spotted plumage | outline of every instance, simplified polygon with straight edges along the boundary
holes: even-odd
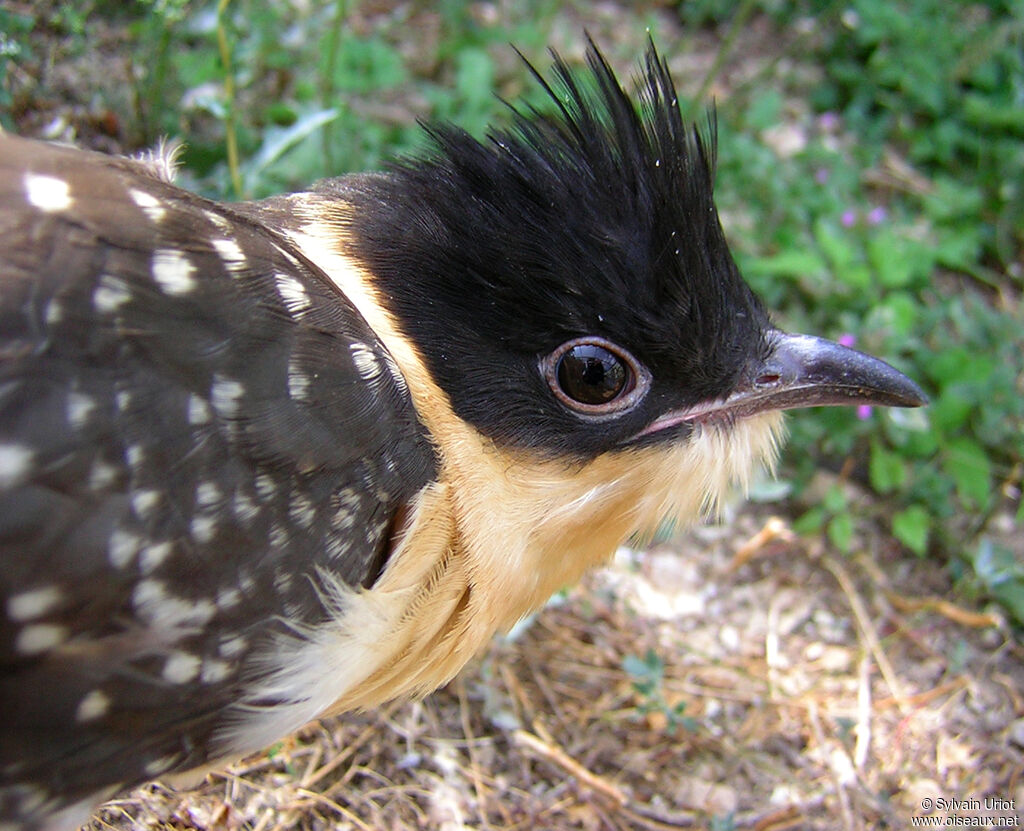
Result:
[[[315,626],[327,620],[318,568],[353,586],[371,582],[385,554],[388,517],[434,473],[433,452],[406,393],[389,373],[366,374],[368,363],[385,361],[383,346],[352,306],[289,242],[233,213],[154,178],[144,165],[6,137],[0,138],[0,240],[3,294],[0,306],[0,578],[6,607],[0,615],[0,710],[5,714],[0,751],[0,801],[5,815],[25,807],[9,784],[26,778],[48,795],[43,807],[58,806],[170,768],[190,768],[231,752],[225,711],[243,701],[256,651],[290,628]]]
[[[881,362],[821,340],[778,332],[732,262],[712,201],[713,140],[682,121],[666,66],[651,48],[637,106],[593,47],[585,80],[556,60],[553,116],[522,112],[482,144],[452,127],[433,128],[434,151],[379,174],[346,177],[264,202],[223,205],[185,192],[169,182],[167,159],[121,160],[0,134],[0,713],[0,818],[27,828],[59,828],[86,819],[96,800],[143,780],[186,772],[260,748],[319,715],[426,692],[451,678],[484,642],[611,554],[618,541],[667,515],[695,518],[773,456],[785,407],[858,402],[912,406],[924,402],[917,386]]]

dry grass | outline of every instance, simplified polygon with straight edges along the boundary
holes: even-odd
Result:
[[[584,831],[693,828],[810,829],[909,828],[925,797],[985,800],[986,795],[1023,803],[1024,669],[1021,650],[996,616],[960,608],[946,600],[945,577],[931,565],[898,558],[886,538],[864,539],[858,556],[841,560],[820,551],[817,543],[794,539],[783,522],[748,510],[727,527],[707,527],[645,552],[623,552],[614,565],[542,612],[518,640],[497,642],[450,686],[422,702],[392,705],[378,712],[317,722],[274,748],[209,777],[199,789],[176,794],[155,783],[105,807],[93,828],[269,829],[580,829]],[[621,661],[652,649],[665,664],[660,697],[640,693]]]

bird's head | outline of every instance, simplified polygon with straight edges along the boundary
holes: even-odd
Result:
[[[773,462],[785,408],[835,404],[921,405],[922,390],[888,364],[826,340],[781,332],[741,275],[730,253],[713,200],[716,125],[712,115],[704,130],[684,122],[666,63],[649,47],[636,99],[625,92],[606,61],[591,43],[586,73],[576,73],[555,55],[553,82],[533,73],[550,100],[548,109],[513,107],[511,127],[491,132],[483,142],[452,126],[429,127],[432,150],[380,174],[325,181],[308,196],[313,207],[299,210],[293,237],[358,306],[395,357],[458,495],[457,521],[481,552],[518,546],[514,571],[545,572],[547,590],[570,582],[632,532],[649,530],[667,515],[686,520],[715,507],[731,486],[745,484],[756,465]],[[568,564],[560,572],[545,565],[551,559]]]
[[[355,188],[354,242],[387,306],[416,345],[458,415],[497,443],[586,462],[602,453],[657,443],[685,442],[695,432],[774,410],[826,404],[920,405],[925,399],[918,386],[882,362],[824,340],[781,333],[739,272],[729,250],[713,200],[715,121],[704,131],[683,121],[667,66],[651,45],[646,57],[638,102],[625,93],[603,56],[591,45],[588,54],[589,73],[581,77],[555,56],[553,85],[534,73],[554,103],[554,115],[514,108],[512,128],[492,133],[481,143],[453,126],[432,127],[433,153],[396,166],[388,176],[367,178]]]

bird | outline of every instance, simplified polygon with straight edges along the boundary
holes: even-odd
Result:
[[[0,819],[4,828],[61,829],[84,823],[102,800],[147,780],[179,781],[265,747],[316,718],[425,694],[450,680],[485,643],[610,557],[621,541],[662,521],[699,519],[776,458],[786,409],[827,405],[922,406],[928,399],[917,384],[881,360],[816,336],[783,332],[745,281],[732,257],[713,199],[717,122],[684,119],[667,62],[651,41],[629,91],[589,38],[583,68],[574,68],[554,51],[548,73],[529,67],[547,105],[510,104],[507,120],[479,140],[450,123],[425,124],[429,147],[375,172],[328,178],[303,191],[255,201],[217,203],[174,185],[174,153],[116,157],[0,133],[0,713]]]

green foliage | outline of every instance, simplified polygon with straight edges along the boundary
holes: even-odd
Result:
[[[842,25],[830,29],[823,47],[831,57],[826,66],[828,82],[815,89],[814,102],[822,109],[841,109],[849,118],[870,125],[872,134],[901,148],[912,163],[930,172],[949,171],[963,184],[976,189],[992,226],[984,241],[987,252],[1005,266],[1012,263],[1024,238],[1024,18],[1020,2],[993,0],[970,4],[947,3],[942,0],[912,0],[896,3],[873,0],[855,0],[844,8]]]
[[[866,351],[882,355],[919,381],[932,397],[931,407],[920,411],[835,410],[795,414],[790,420],[792,438],[782,471],[800,487],[824,460],[855,474],[885,499],[883,519],[896,539],[919,556],[936,555],[967,566],[975,585],[1002,602],[1019,621],[1024,615],[1024,583],[1008,549],[997,558],[983,534],[995,513],[1012,513],[1020,533],[1024,509],[1018,506],[1024,468],[1024,310],[1021,303],[1024,220],[1024,144],[1020,118],[1024,90],[1024,20],[1020,3],[949,4],[936,0],[857,0],[836,5],[816,19],[815,38],[801,42],[799,58],[821,69],[813,84],[736,97],[718,109],[722,121],[718,193],[726,217],[738,216],[743,230],[731,234],[742,269],[786,327],[847,338]],[[798,520],[800,530],[824,534],[837,549],[848,550],[858,523],[877,519],[860,505],[846,505],[838,488]],[[787,94],[811,105],[799,126],[804,145],[782,154],[771,143],[770,128],[782,121],[781,104]],[[786,25],[788,12],[764,2],[762,10]]]
[[[542,49],[556,3],[539,0],[521,5],[502,25],[480,26],[466,3],[440,4],[441,32],[435,53],[426,57],[430,65],[411,66],[409,43],[415,31],[403,25],[416,8],[399,7],[369,24],[355,2],[298,4],[245,0],[230,0],[218,16],[217,3],[186,0],[148,0],[115,9],[95,0],[75,11],[58,3],[47,19],[47,26],[69,31],[76,43],[87,44],[93,27],[115,16],[130,34],[134,112],[127,119],[126,146],[151,146],[163,136],[187,138],[182,160],[185,184],[211,196],[258,197],[303,186],[322,176],[379,168],[388,159],[421,146],[423,138],[416,119],[457,119],[460,125],[480,135],[504,108],[494,92],[502,85],[492,53],[512,41],[527,51]],[[28,44],[17,34],[30,30],[34,21],[0,11],[0,29],[13,35],[0,37],[0,69]],[[242,194],[232,193],[226,134],[233,132],[238,146]],[[226,66],[221,41],[229,47],[230,65]]]
[[[995,543],[987,537],[981,537],[974,551],[972,560],[975,571],[983,587],[1005,607],[1012,614],[1019,625],[1024,625],[1024,564],[1017,559],[1012,551]]]
[[[680,727],[693,732],[697,730],[697,722],[691,717],[684,716],[686,703],[681,702],[674,706],[670,706],[665,699],[663,690],[664,672],[664,662],[653,649],[649,649],[643,657],[631,654],[624,657],[621,668],[631,677],[634,690],[640,699],[639,712],[644,715],[655,713],[661,713],[666,719],[666,731],[671,734]]]
[[[13,70],[17,62],[31,56],[32,49],[25,37],[32,27],[32,19],[27,15],[0,8],[0,127],[9,129],[13,127],[9,116],[13,103],[13,98],[8,80],[8,73]]]

